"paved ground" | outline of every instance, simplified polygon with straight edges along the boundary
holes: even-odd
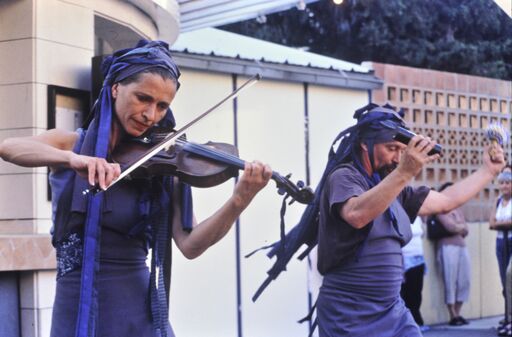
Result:
[[[454,327],[446,324],[440,325],[430,326],[430,330],[424,332],[424,337],[497,337],[497,332],[496,327],[498,323],[502,316],[497,317],[493,317],[476,320],[469,320],[471,324],[460,326]]]

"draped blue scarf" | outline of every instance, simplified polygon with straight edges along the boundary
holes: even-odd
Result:
[[[135,74],[155,68],[160,68],[169,72],[179,86],[178,79],[181,73],[170,55],[168,43],[160,41],[151,41],[141,40],[135,48],[120,50],[105,59],[102,65],[104,81],[99,97],[93,108],[94,118],[88,128],[81,154],[103,158],[107,158],[111,127],[114,110],[111,92],[113,85]],[[103,200],[103,193],[87,196],[87,210],[85,224],[80,299],[76,328],[76,337],[94,337],[96,333],[98,305],[95,281],[99,266],[99,248],[101,229],[101,207]],[[184,184],[181,189],[182,193],[182,221],[184,229],[191,230],[192,210],[190,187]],[[170,224],[163,232],[161,228],[154,232],[160,236],[152,239],[153,249],[161,250],[156,254],[158,267],[163,266],[163,243],[169,239]],[[162,207],[163,216],[168,219],[169,211],[165,206],[169,205],[170,195],[162,192],[160,203]],[[175,122],[170,108],[160,123],[168,127],[174,127]],[[74,187],[75,191],[83,191],[88,187],[86,180],[76,177]],[[171,186],[171,178],[162,178],[163,182],[162,186]],[[151,290],[160,291],[160,299],[162,290],[152,286]],[[152,281],[154,278],[155,269],[152,265]],[[161,330],[161,336],[166,336],[166,332]],[[161,325],[167,322],[156,322]],[[164,319],[168,318],[165,312]]]
[[[340,132],[334,140],[329,151],[327,164],[315,191],[315,197],[312,203],[307,206],[301,217],[300,222],[286,234],[285,238],[267,247],[272,249],[266,254],[270,258],[276,256],[276,260],[272,267],[267,271],[268,275],[251,300],[256,301],[267,286],[278,277],[281,272],[286,270],[286,266],[296,252],[305,244],[306,248],[297,258],[302,261],[317,244],[317,236],[321,195],[327,178],[339,165],[352,162],[368,183],[370,188],[378,184],[381,179],[374,166],[373,149],[375,144],[392,141],[396,133],[395,126],[406,127],[403,118],[404,114],[402,110],[396,112],[393,106],[387,105],[381,106],[371,103],[355,111],[353,118],[357,120],[356,124]],[[371,177],[364,169],[360,159],[361,155],[360,148],[361,143],[366,144],[373,173]],[[387,213],[392,223],[396,222],[392,211],[388,208]],[[393,225],[397,230],[397,224]],[[333,149],[337,146],[336,151]]]

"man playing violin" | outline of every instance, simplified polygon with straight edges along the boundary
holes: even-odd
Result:
[[[403,275],[401,249],[411,238],[411,224],[417,215],[445,213],[462,205],[490,183],[504,165],[503,149],[498,145],[492,145],[494,151],[492,161],[488,152],[484,152],[483,165],[468,177],[439,193],[424,186],[414,188],[407,186],[425,165],[438,159],[440,154],[429,154],[436,144],[429,138],[414,134],[407,146],[394,140],[397,129],[389,126],[404,127],[403,113],[398,113],[390,106],[379,106],[371,104],[356,111],[357,124],[342,132],[338,137],[341,141],[332,155],[325,174],[326,179],[320,193],[318,244],[318,269],[324,276],[317,303],[317,318],[320,336],[380,337],[385,336],[408,337],[422,335],[411,314],[400,297],[400,288]]]
[[[272,173],[270,167],[257,161],[245,164],[245,169],[231,196],[221,208],[204,221],[197,223],[191,211],[190,187],[170,177],[152,177],[121,181],[102,193],[87,195],[81,193],[92,185],[105,190],[121,173],[120,166],[110,159],[122,140],[150,134],[156,124],[173,127],[174,119],[169,107],[178,90],[180,73],[169,52],[167,43],[142,41],[135,48],[121,50],[106,59],[102,67],[105,77],[103,87],[94,109],[94,117],[87,130],[79,129],[75,133],[54,129],[32,137],[6,139],[0,145],[0,158],[25,167],[49,166],[51,170],[50,181],[52,189],[53,217],[52,241],[57,253],[57,288],[53,311],[51,337],[88,336],[158,337],[174,335],[167,316],[167,294],[164,286],[163,273],[164,263],[169,257],[169,241],[171,237],[185,257],[193,260],[226,235],[233,223],[254,197],[268,182]],[[153,249],[151,273],[145,263],[149,248]]]

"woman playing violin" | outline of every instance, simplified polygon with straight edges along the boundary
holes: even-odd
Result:
[[[105,79],[101,93],[94,109],[94,116],[87,130],[79,129],[75,132],[53,129],[32,137],[6,139],[0,145],[0,158],[25,167],[49,166],[51,170],[50,182],[52,189],[53,218],[52,241],[57,253],[57,287],[52,320],[51,337],[88,336],[158,337],[174,335],[167,318],[167,296],[164,285],[162,268],[169,254],[169,238],[173,239],[179,250],[189,259],[198,257],[227,233],[235,220],[270,179],[272,172],[268,166],[256,161],[245,165],[245,169],[231,196],[220,209],[207,219],[197,224],[192,214],[189,187],[170,177],[152,177],[120,181],[104,192],[92,196],[81,193],[92,185],[105,190],[121,173],[121,167],[112,160],[112,155],[123,140],[150,134],[156,124],[174,127],[174,120],[169,107],[179,87],[179,71],[170,54],[166,43],[141,41],[136,48],[121,50],[106,59],[103,65]],[[149,249],[152,247],[151,272],[145,263]]]

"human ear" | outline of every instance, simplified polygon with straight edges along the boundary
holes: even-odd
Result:
[[[118,94],[118,88],[119,84],[118,83],[114,84],[111,88],[111,92],[112,98],[116,99]]]

